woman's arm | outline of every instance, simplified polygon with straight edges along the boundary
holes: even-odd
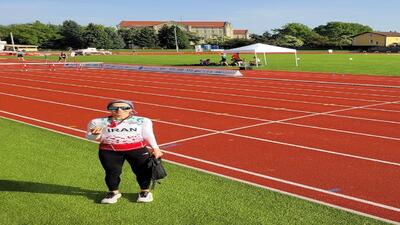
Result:
[[[87,127],[86,138],[90,140],[99,140],[101,136],[101,133],[103,128],[97,126],[94,120],[93,120],[91,121],[90,121]]]
[[[156,141],[155,136],[153,131],[153,127],[151,119],[145,118],[143,128],[142,135],[145,140],[146,140],[153,150],[152,153],[156,159],[162,156],[163,154],[158,145]]]

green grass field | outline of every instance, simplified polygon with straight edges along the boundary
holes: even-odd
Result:
[[[400,54],[303,54],[299,53],[298,58],[300,58],[298,67],[295,66],[295,57],[291,54],[275,54],[267,55],[267,65],[257,68],[264,70],[302,71],[307,72],[320,72],[340,74],[358,74],[379,75],[400,76]],[[192,54],[170,55],[142,55],[122,55],[100,56],[78,56],[77,60],[82,62],[95,61],[113,63],[122,63],[146,65],[181,66],[198,64],[200,59],[205,59],[210,58],[212,62],[217,62],[221,59],[218,54],[208,54],[196,55]],[[242,58],[244,58],[248,61],[252,60],[253,55],[242,54]],[[258,55],[264,65],[264,60],[262,54]],[[36,59],[44,59],[44,57],[33,57]],[[50,60],[56,60],[56,57],[51,57]]]
[[[135,203],[138,188],[127,165],[124,166],[121,189],[123,196],[116,205],[103,205],[98,203],[105,193],[105,185],[103,181],[103,172],[97,157],[97,144],[0,118],[0,136],[2,147],[0,158],[0,225],[32,224],[36,225],[53,224],[59,225],[66,224],[191,224],[304,224],[347,224],[355,225],[362,224],[385,224],[385,223],[364,217],[245,184],[168,163],[165,165],[169,175],[154,191],[155,201],[147,204]]]

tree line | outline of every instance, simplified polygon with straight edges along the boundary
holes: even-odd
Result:
[[[12,32],[15,43],[22,44],[37,45],[43,49],[66,49],[70,48],[74,49],[90,47],[105,49],[140,48],[162,48],[173,49],[176,47],[175,38],[176,33],[178,47],[181,49],[190,47],[190,43],[199,43],[201,39],[196,34],[184,31],[177,26],[164,26],[157,32],[151,28],[118,28],[91,23],[86,26],[82,26],[71,20],[66,20],[62,25],[44,24],[39,21],[24,24],[0,25],[0,39],[11,43],[10,33]],[[352,37],[360,33],[374,31],[371,27],[357,23],[335,22],[327,22],[329,23],[312,28],[300,23],[289,23],[284,25],[280,28],[274,29],[270,32],[265,32],[261,35],[257,34],[250,34],[251,40],[241,39],[232,39],[225,37],[205,40],[205,43],[217,45],[223,48],[231,48],[245,45],[253,43],[263,43],[281,46],[300,48],[313,48],[336,47],[341,48],[351,45]]]
[[[271,30],[273,33],[266,32],[261,35],[252,34],[252,38],[258,42],[266,42],[274,45],[296,47],[306,47],[310,48],[321,47],[338,47],[340,48],[351,45],[353,36],[365,32],[373,32],[372,28],[368,26],[356,23],[334,22],[329,22],[325,25],[321,25],[312,29],[305,25],[300,23],[290,23],[285,25],[280,28]]]

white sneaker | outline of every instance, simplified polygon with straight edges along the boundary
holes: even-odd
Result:
[[[117,202],[118,200],[122,195],[123,194],[119,193],[115,194],[114,192],[111,192],[107,193],[106,197],[101,200],[101,203],[104,204],[113,204]]]
[[[151,192],[146,191],[142,191],[141,193],[140,191],[137,201],[138,202],[146,203],[151,202],[153,201],[153,197]]]

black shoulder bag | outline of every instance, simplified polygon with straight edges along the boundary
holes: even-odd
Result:
[[[161,158],[155,159],[157,158],[151,157],[150,156],[148,163],[148,167],[151,168],[152,172],[152,182],[151,189],[153,190],[155,187],[156,183],[160,184],[159,180],[160,180],[166,177],[167,175],[167,173],[164,167],[163,167]]]

